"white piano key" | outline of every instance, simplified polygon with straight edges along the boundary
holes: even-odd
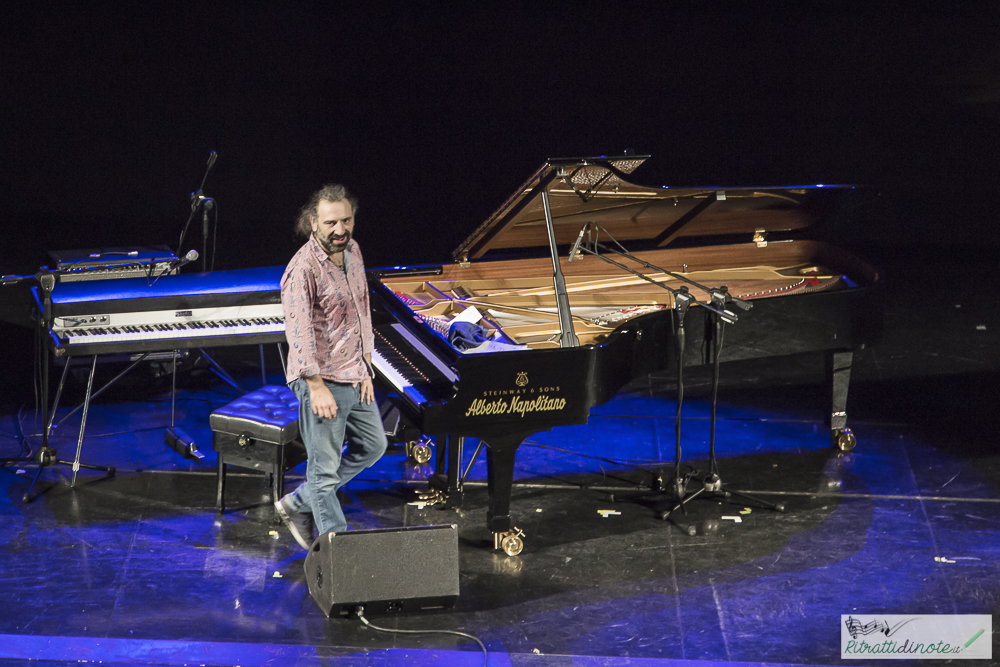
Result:
[[[375,369],[380,375],[391,383],[401,394],[405,394],[418,405],[427,403],[428,399],[417,389],[413,386],[411,382],[396,370],[376,349],[372,353],[372,362]]]
[[[458,379],[457,374],[449,367],[420,340],[407,330],[406,327],[400,324],[393,324],[392,327],[401,335],[442,373],[451,383],[455,383]]]

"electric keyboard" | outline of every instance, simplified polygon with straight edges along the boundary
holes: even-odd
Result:
[[[285,267],[278,267],[163,276],[156,279],[138,278],[57,284],[52,293],[47,317],[52,348],[56,356],[69,356],[139,352],[280,342],[284,341],[284,320],[280,299],[280,279]]]

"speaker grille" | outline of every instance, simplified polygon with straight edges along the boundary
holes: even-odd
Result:
[[[459,593],[458,550],[457,525],[442,525],[323,534],[314,542],[306,558],[305,568],[310,593],[323,612],[329,616],[348,613],[355,606],[364,605],[366,615],[390,611],[417,611],[428,608],[453,606]]]

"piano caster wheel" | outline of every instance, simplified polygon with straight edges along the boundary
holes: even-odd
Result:
[[[848,452],[854,449],[856,445],[856,437],[852,432],[850,428],[840,428],[831,431],[831,439],[834,445],[840,450],[844,452]]]
[[[516,556],[523,550],[523,540],[515,535],[509,535],[501,540],[501,549],[509,556]]]
[[[430,461],[432,455],[432,451],[428,441],[411,441],[406,443],[406,454],[418,464],[422,465]]]
[[[421,465],[427,463],[431,458],[432,452],[430,447],[422,444],[417,444],[413,450],[412,457],[416,463],[421,464]]]
[[[511,531],[503,533],[494,533],[495,548],[502,550],[507,556],[517,556],[523,549],[523,540],[524,532],[515,527]]]

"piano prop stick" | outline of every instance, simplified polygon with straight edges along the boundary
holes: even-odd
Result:
[[[802,233],[851,188],[845,186],[731,189],[646,187],[630,183],[627,177],[646,160],[645,156],[624,155],[548,160],[453,252],[454,264],[371,269],[368,276],[376,337],[374,361],[377,385],[414,429],[436,440],[436,460],[428,494],[458,505],[469,470],[460,450],[465,438],[476,438],[487,458],[488,526],[496,547],[511,556],[521,551],[524,535],[509,514],[516,452],[525,438],[558,426],[588,423],[591,408],[610,400],[627,382],[678,363],[678,377],[683,382],[683,367],[763,357],[818,353],[826,354],[834,386],[829,410],[832,438],[846,432],[847,383],[853,351],[878,340],[882,327],[881,282],[873,266],[831,244],[804,238]],[[473,306],[485,317],[481,322],[524,350],[469,354],[448,343],[447,331],[455,316]],[[713,434],[711,462],[701,484],[726,494],[715,460]],[[687,480],[679,475],[680,450],[676,450],[674,494],[682,501]],[[680,386],[675,440],[680,445]],[[567,347],[571,332],[579,344]]]

